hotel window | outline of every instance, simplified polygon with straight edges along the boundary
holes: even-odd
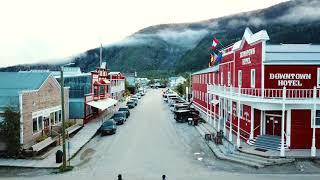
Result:
[[[242,85],[242,70],[239,70],[238,73],[238,87],[241,87]]]
[[[316,110],[316,111],[315,115],[316,113],[315,117],[316,115],[315,120],[315,128],[320,128],[320,110]],[[311,128],[312,127],[313,129],[313,124],[314,124],[312,120]]]
[[[37,132],[38,130],[37,124],[39,123],[37,123],[38,119],[37,118],[33,118],[33,133]]]
[[[320,88],[320,68],[317,68],[317,87]]]
[[[212,79],[211,74],[207,75],[209,76],[209,84],[212,84]]]
[[[232,85],[231,84],[231,73],[232,72],[228,71],[228,86]]]
[[[255,88],[255,80],[256,78],[255,69],[251,69],[251,88]]]
[[[38,118],[38,129],[41,130],[43,129],[43,118],[44,117],[40,116]]]
[[[240,117],[243,117],[243,106],[245,105],[241,104],[240,105]]]
[[[223,85],[223,72],[221,72],[221,79],[220,77],[221,81],[221,85]]]

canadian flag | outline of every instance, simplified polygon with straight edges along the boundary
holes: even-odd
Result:
[[[215,49],[219,42],[219,40],[215,38],[213,40],[212,47],[211,47],[213,51]]]

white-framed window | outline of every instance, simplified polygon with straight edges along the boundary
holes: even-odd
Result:
[[[317,68],[317,87],[320,88],[320,68]]]
[[[54,117],[55,113],[53,112],[51,113],[50,114],[50,121],[51,125],[55,124],[54,119]]]
[[[223,85],[223,72],[221,72],[221,79],[220,77],[221,81],[221,85]]]
[[[43,128],[43,118],[44,117],[40,116],[38,118],[38,130],[42,130]]]
[[[231,84],[231,73],[232,72],[228,71],[228,86],[232,85]]]
[[[62,120],[62,111],[61,110],[57,111],[59,112],[59,122],[63,121]]]
[[[242,70],[238,70],[238,87],[242,87]]]
[[[320,110],[316,110],[315,117],[316,115],[315,119],[315,128],[320,128]],[[313,128],[314,126],[313,117],[311,123],[311,128]]]
[[[255,84],[256,76],[255,69],[251,69],[251,79],[250,77],[251,81],[251,88],[255,88]]]
[[[207,75],[209,76],[209,84],[212,84],[212,79],[211,74]]]
[[[54,124],[58,123],[59,121],[58,117],[59,119],[59,114],[57,110],[55,113],[55,114],[54,118],[55,116],[54,120]]]
[[[38,130],[38,118],[36,117],[32,119],[33,121],[33,133],[36,133]]]

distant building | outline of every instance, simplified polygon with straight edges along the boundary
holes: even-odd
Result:
[[[147,86],[150,80],[147,78],[136,78],[136,83],[139,84],[140,88],[141,87]]]
[[[91,89],[91,73],[85,73],[81,72],[80,67],[64,67],[63,72],[64,70],[64,81],[65,87],[69,87],[69,118],[72,119],[83,119],[84,115],[84,99],[85,95],[90,93]],[[54,71],[56,72],[52,72],[55,78],[59,81],[60,81],[60,71]]]
[[[108,78],[110,82],[110,86],[109,91],[108,93],[112,96],[110,97],[117,100],[120,100],[122,98],[125,91],[125,77],[119,72],[109,72],[108,74]]]
[[[21,115],[20,120],[20,141],[23,149],[28,149],[36,143],[36,139],[43,135],[46,135],[54,140],[58,140],[58,136],[52,131],[58,132],[61,127],[62,116],[61,109],[60,85],[50,72],[0,72],[0,114],[4,113],[6,107],[10,106]],[[68,119],[69,115],[69,92],[68,88],[64,88],[65,108],[65,118]],[[5,147],[0,145],[0,149]]]
[[[136,81],[137,73],[135,72],[133,73],[126,73],[124,74],[125,78],[129,85],[130,86],[135,86],[136,85]]]
[[[89,94],[85,95],[84,106],[85,106],[84,111],[84,123],[87,123],[93,119],[99,117],[103,118],[109,114],[114,112],[117,107],[118,103],[118,101],[110,97],[111,86],[110,88],[111,83],[108,77],[108,73],[104,62],[103,64],[94,71],[91,72],[91,89]]]
[[[170,77],[169,80],[169,86],[171,87],[175,87],[179,85],[179,84],[183,84],[186,80],[184,77],[180,76],[176,77]]]

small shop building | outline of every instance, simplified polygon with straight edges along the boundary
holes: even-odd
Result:
[[[20,142],[23,149],[27,150],[37,143],[38,139],[42,136],[52,138],[49,143],[54,143],[58,136],[61,129],[62,116],[61,109],[60,85],[56,79],[48,72],[0,72],[0,114],[4,113],[4,112],[7,107],[11,107],[15,111],[20,113]],[[68,88],[64,88],[65,114],[65,118],[68,119],[69,115],[68,109],[69,101],[69,92]],[[2,142],[1,150],[5,150],[5,146]]]

